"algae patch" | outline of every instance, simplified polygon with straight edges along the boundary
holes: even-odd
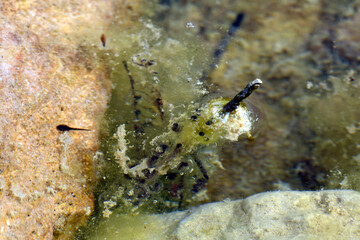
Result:
[[[261,80],[257,79],[251,83],[233,99],[221,98],[216,98],[203,105],[196,104],[184,113],[170,116],[164,131],[153,138],[148,137],[144,138],[145,129],[152,127],[151,121],[148,126],[141,124],[141,114],[134,107],[135,117],[129,124],[123,123],[119,125],[113,137],[115,144],[109,154],[109,159],[117,164],[117,183],[108,183],[117,187],[107,200],[103,202],[103,217],[109,217],[112,208],[117,208],[132,212],[144,211],[157,212],[167,210],[181,209],[207,200],[206,193],[207,182],[212,176],[216,168],[222,166],[217,155],[219,148],[227,141],[236,141],[242,136],[251,138],[254,125],[259,119],[247,106],[242,100],[250,95],[252,91],[260,86]],[[161,111],[163,119],[173,112]],[[137,103],[132,106],[137,108]],[[137,152],[131,152],[134,148]],[[150,151],[146,151],[148,146]]]
[[[223,167],[217,153],[225,141],[237,141],[240,136],[251,137],[255,125],[260,119],[242,100],[261,84],[261,80],[256,80],[247,86],[244,91],[227,111],[222,109],[232,98],[215,98],[208,93],[206,84],[203,80],[204,72],[209,72],[212,58],[204,45],[194,36],[185,34],[176,38],[168,36],[164,31],[149,20],[142,20],[120,38],[111,40],[119,47],[104,51],[112,70],[113,90],[108,110],[105,116],[104,131],[101,138],[103,143],[102,148],[104,163],[103,179],[97,189],[97,213],[107,218],[115,208],[122,212],[160,212],[185,208],[208,200],[206,193],[207,183],[217,168]]]

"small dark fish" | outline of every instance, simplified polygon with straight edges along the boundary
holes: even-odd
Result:
[[[101,41],[104,48],[106,45],[106,37],[103,33],[100,38]]]
[[[63,124],[59,125],[56,127],[57,130],[62,131],[68,131],[72,130],[81,131],[90,131],[89,129],[75,128],[73,128]]]

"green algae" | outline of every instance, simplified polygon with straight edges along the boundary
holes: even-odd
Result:
[[[211,59],[207,50],[195,36],[186,34],[178,39],[169,37],[149,20],[141,20],[139,26],[135,26],[126,33],[122,32],[122,39],[111,43],[120,46],[104,53],[112,70],[111,77],[113,84],[112,96],[104,118],[101,151],[103,179],[97,189],[96,196],[98,201],[92,225],[102,217],[107,218],[114,211],[121,213],[162,212],[184,208],[208,201],[205,191],[208,178],[214,173],[214,168],[222,168],[217,156],[220,144],[227,138],[233,141],[240,135],[250,136],[251,125],[240,122],[239,128],[231,127],[231,133],[216,132],[219,124],[224,129],[237,121],[242,121],[242,117],[236,114],[241,110],[248,114],[246,103],[241,103],[237,110],[221,115],[221,109],[230,99],[222,98],[207,105],[205,103],[213,97],[205,96],[208,92],[206,85],[201,79],[208,70]],[[151,172],[144,172],[149,166],[143,168],[142,162],[148,165],[145,160],[152,156],[159,156],[161,151],[165,152],[168,147],[167,153],[158,165],[151,167],[160,175],[154,179],[146,180]],[[174,124],[179,124],[179,132],[174,128]],[[251,116],[255,121],[259,120],[255,116]],[[179,155],[177,148],[183,149]],[[244,131],[240,132],[242,126],[244,126]],[[109,35],[114,36],[110,31]]]
[[[105,172],[109,175],[103,183],[108,189],[99,194],[100,199],[99,208],[104,217],[108,217],[112,208],[123,208],[125,212],[150,211],[160,212],[165,210],[178,209],[190,206],[196,203],[207,201],[205,191],[207,182],[216,167],[221,167],[217,154],[219,148],[225,140],[236,141],[241,134],[250,137],[253,129],[252,124],[259,120],[257,116],[247,108],[246,103],[240,103],[236,109],[223,114],[222,109],[230,99],[220,98],[211,101],[207,104],[201,104],[201,99],[207,91],[203,82],[198,80],[203,74],[204,68],[199,68],[189,71],[193,67],[199,67],[193,63],[194,59],[192,48],[185,48],[177,41],[173,39],[168,39],[163,42],[165,46],[161,46],[161,40],[157,39],[157,45],[153,49],[151,44],[147,45],[146,53],[135,53],[127,60],[122,60],[122,71],[113,75],[115,87],[111,102],[123,101],[122,105],[110,105],[108,118],[115,127],[104,142],[103,151],[111,163]],[[189,53],[190,59],[182,58],[187,65],[175,64],[177,71],[166,71],[166,64],[162,64],[162,54],[165,47],[166,61],[172,60],[166,46],[171,40],[171,49],[178,58],[180,53]],[[261,80],[255,80],[257,87],[261,84]],[[147,55],[153,59],[148,60],[141,55]],[[156,50],[159,45],[162,51]],[[117,120],[114,115],[120,116]]]
[[[184,214],[183,212],[175,212],[171,215],[163,216],[163,218],[160,214],[158,218],[153,217],[157,215],[145,215],[141,214],[136,216],[125,214],[120,214],[115,211],[109,220],[101,222],[97,227],[99,230],[88,239],[104,239],[105,237],[109,240],[114,239],[135,239],[139,240],[146,239],[168,239],[170,234],[173,229],[179,222]]]
[[[113,40],[112,43],[120,47],[107,52],[112,71],[111,76],[113,83],[113,89],[109,107],[105,115],[104,128],[101,139],[103,144],[101,150],[104,154],[104,175],[97,194],[99,213],[107,217],[113,209],[122,208],[123,212],[134,211],[142,204],[144,197],[148,203],[146,207],[142,207],[148,211],[161,211],[178,208],[181,200],[184,206],[189,205],[188,200],[192,197],[179,193],[183,187],[191,190],[192,185],[184,187],[189,179],[194,183],[203,174],[197,166],[197,160],[190,161],[183,166],[183,170],[169,171],[162,172],[155,167],[161,173],[160,182],[146,184],[146,188],[155,189],[161,187],[169,190],[167,192],[154,190],[150,197],[142,185],[142,179],[148,174],[140,163],[152,156],[156,156],[167,149],[159,149],[166,144],[166,148],[172,149],[179,144],[174,137],[166,134],[176,118],[182,123],[187,115],[201,106],[202,99],[207,92],[204,82],[199,80],[209,65],[208,53],[196,38],[187,36],[182,36],[178,39],[168,37],[165,32],[149,20],[141,20],[139,26],[135,26],[126,33],[122,32],[118,40]],[[190,140],[188,140],[182,148],[189,152]],[[152,142],[163,133],[165,134],[158,144]],[[173,161],[168,168],[172,168],[180,162]],[[168,137],[175,140],[169,142]],[[183,176],[192,172],[188,177]],[[112,37],[115,33],[109,33]],[[138,172],[137,167],[142,168]]]

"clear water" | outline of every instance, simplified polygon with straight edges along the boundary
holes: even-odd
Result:
[[[101,138],[104,157],[102,172],[103,178],[96,191],[96,210],[87,228],[78,237],[87,239],[99,225],[106,228],[106,215],[158,213],[185,209],[202,203],[222,200],[227,198],[238,199],[263,191],[282,190],[358,189],[360,154],[359,65],[360,47],[356,44],[360,39],[359,23],[360,18],[359,1],[228,1],[169,1],[150,2],[146,6],[146,13],[136,20],[133,27],[119,33],[116,21],[108,30],[113,46],[109,51],[108,64],[113,69],[111,77],[114,85],[112,96],[104,121],[104,131]],[[233,96],[254,78],[262,78],[263,86],[250,97],[248,102],[262,121],[256,128],[258,132],[252,141],[245,138],[235,142],[226,141],[210,146],[193,147],[186,157],[187,166],[172,168],[159,179],[160,188],[149,195],[140,186],[142,179],[124,173],[115,154],[119,147],[119,137],[113,137],[119,126],[126,125],[129,165],[136,166],[142,160],[154,155],[154,147],[150,141],[159,136],[170,139],[169,147],[179,143],[167,134],[176,119],[186,124],[185,118],[193,116],[200,107],[210,99],[220,96]],[[200,182],[204,175],[203,167],[211,176],[204,182]],[[240,13],[244,18],[241,24],[235,22]],[[131,193],[137,196],[130,198]]]

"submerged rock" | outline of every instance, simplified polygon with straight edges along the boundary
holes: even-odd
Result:
[[[348,190],[327,190],[329,191],[308,192],[284,191],[263,193],[257,194],[242,200],[218,202],[204,205],[187,211],[155,215],[142,215],[136,216],[112,215],[107,223],[101,224],[91,239],[178,239],[182,240],[189,239],[309,239],[360,239],[360,234],[358,230],[360,226],[360,193]]]

